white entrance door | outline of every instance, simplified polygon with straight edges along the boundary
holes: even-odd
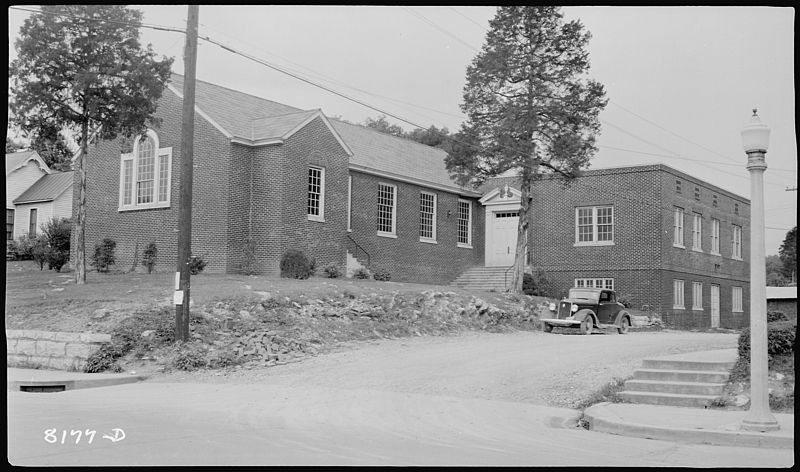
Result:
[[[718,285],[711,285],[711,328],[718,328],[720,323],[720,293]]]
[[[493,226],[492,244],[493,246],[493,260],[486,265],[501,266],[509,266],[513,265],[515,256],[519,216],[519,210],[513,211],[502,211],[494,212],[492,220]]]

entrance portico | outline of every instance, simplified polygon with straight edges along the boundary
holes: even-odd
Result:
[[[490,267],[507,267],[513,265],[516,252],[516,247],[519,217],[521,192],[507,185],[502,188],[496,188],[482,197],[479,202],[484,206],[485,214],[485,266]]]

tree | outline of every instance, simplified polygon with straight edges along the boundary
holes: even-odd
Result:
[[[404,137],[404,130],[400,126],[389,123],[384,115],[382,115],[375,119],[368,117],[365,121],[366,126],[377,130],[384,133],[400,137]]]
[[[35,136],[49,136],[53,130],[62,130],[74,138],[80,148],[75,164],[78,197],[75,221],[75,277],[78,284],[86,283],[85,235],[86,203],[86,162],[89,157],[89,139],[111,140],[121,136],[129,138],[143,134],[147,122],[158,125],[154,115],[158,101],[170,76],[171,58],[156,59],[150,44],[144,50],[138,41],[142,12],[120,5],[43,5],[40,14],[34,14],[24,22],[15,45],[18,57],[9,65],[10,90],[9,105],[15,123],[25,132]]]
[[[765,257],[766,269],[766,274],[767,286],[784,286],[788,283],[786,279],[783,275],[783,264],[778,255],[770,255]]]
[[[434,126],[431,126],[427,129],[415,129],[405,134],[405,137],[426,145],[439,148],[444,148],[450,136],[449,130],[445,127],[439,129]]]
[[[18,144],[9,137],[7,135],[6,140],[6,154],[17,152],[18,150],[22,149],[22,146]]]
[[[791,280],[791,282],[796,282],[796,271],[797,267],[796,252],[796,231],[797,227],[795,225],[787,234],[779,249],[780,259],[783,265],[783,275]]]
[[[39,129],[33,130],[33,137],[30,148],[36,151],[49,167],[54,170],[61,171],[69,171],[71,166],[72,153],[64,137],[60,134],[59,129],[54,128],[50,122]]]
[[[578,175],[580,169],[585,168],[596,151],[595,138],[600,129],[598,116],[607,103],[603,86],[585,76],[589,66],[587,45],[591,36],[576,19],[565,23],[559,7],[506,6],[498,8],[482,49],[468,67],[461,108],[468,118],[452,140],[446,160],[447,168],[459,183],[479,186],[485,179],[513,169],[517,174],[521,189],[521,203],[515,259],[511,290],[518,293],[522,290],[526,232],[530,219],[529,211],[532,198],[532,184],[546,174],[554,174],[567,181]]]

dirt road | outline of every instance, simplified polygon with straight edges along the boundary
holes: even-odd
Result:
[[[150,382],[264,383],[296,388],[314,388],[361,389],[491,400],[502,400],[560,407],[572,407],[615,378],[627,378],[640,366],[643,358],[677,353],[736,347],[737,336],[733,334],[662,331],[658,332],[630,333],[626,335],[604,334],[583,335],[525,332],[499,334],[471,333],[450,337],[418,337],[352,344],[339,351],[295,363],[266,368],[242,369],[227,372],[211,371],[155,375]]]

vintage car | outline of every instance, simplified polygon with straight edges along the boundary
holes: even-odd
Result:
[[[615,290],[594,288],[573,288],[569,290],[569,295],[556,304],[551,304],[550,309],[554,313],[555,317],[542,319],[544,332],[551,332],[554,327],[572,327],[579,328],[582,334],[591,334],[594,328],[616,328],[620,334],[627,334],[631,325],[631,319],[630,315],[623,305],[617,301]]]

